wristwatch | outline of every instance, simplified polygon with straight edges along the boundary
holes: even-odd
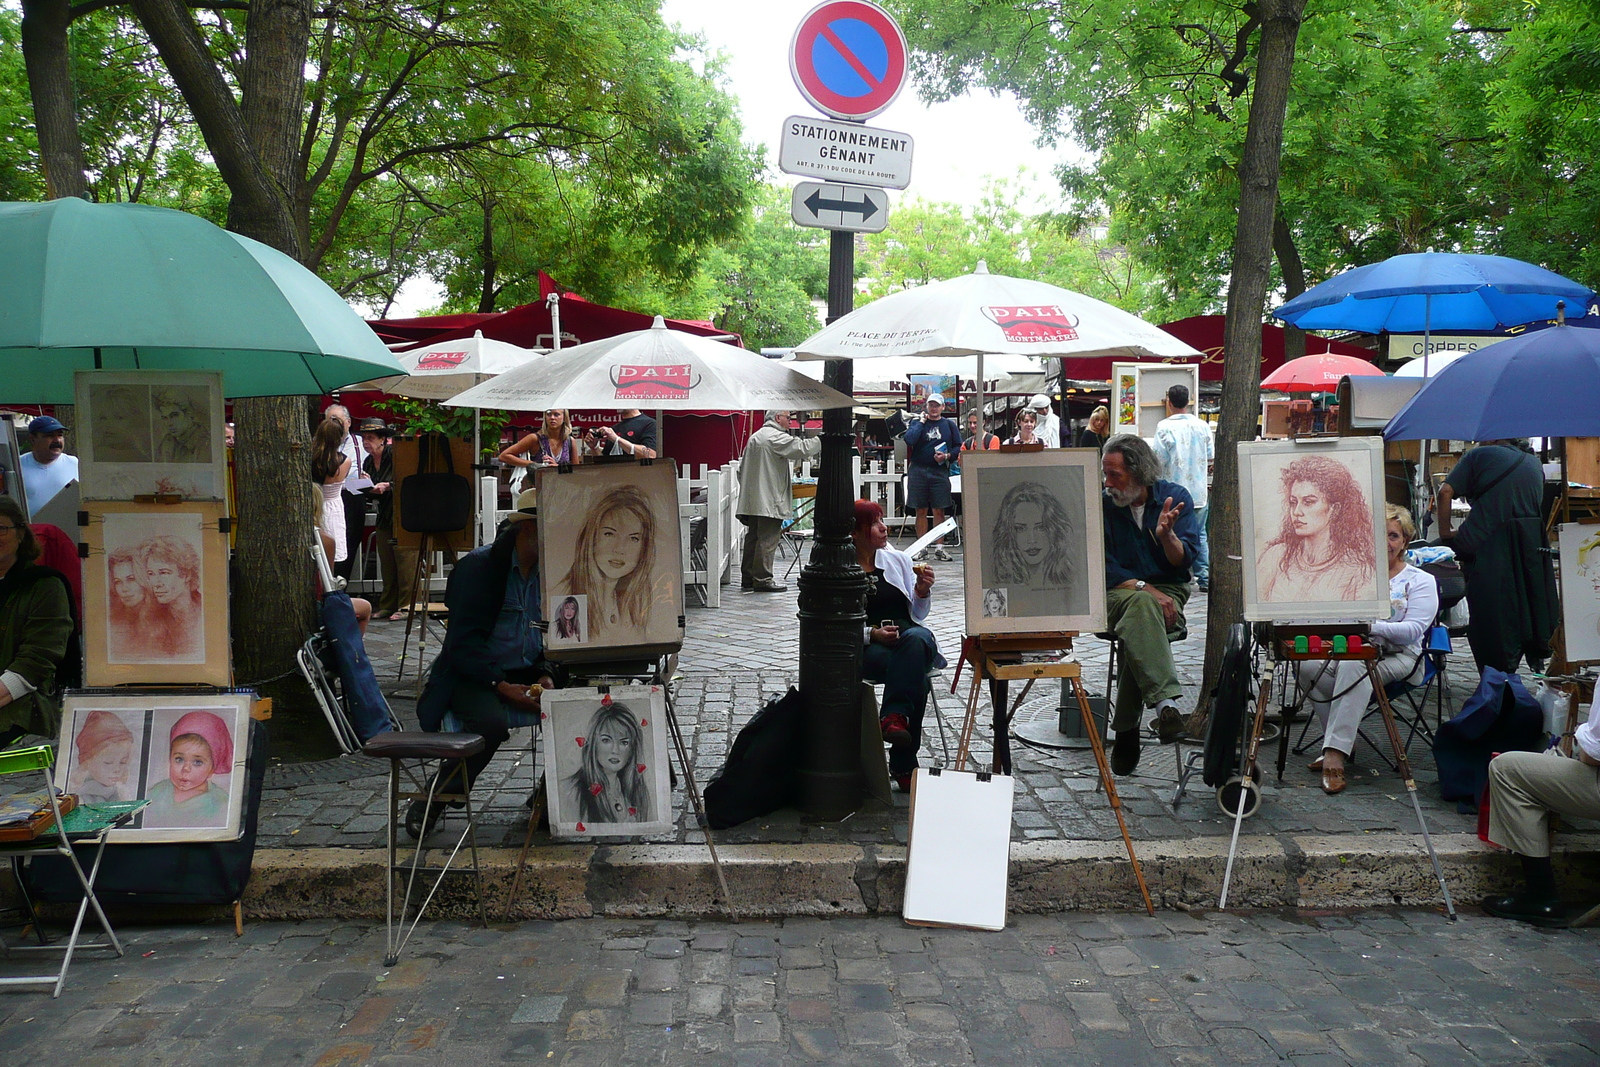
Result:
[[[1147,583],[1143,580],[1135,580],[1135,586],[1134,584],[1135,591],[1143,591],[1146,587]]]

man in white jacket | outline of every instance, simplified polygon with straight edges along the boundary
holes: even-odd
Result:
[[[1053,412],[1050,398],[1043,393],[1032,396],[1029,402],[1029,408],[1035,412],[1038,419],[1036,435],[1043,443],[1046,448],[1061,448],[1061,425],[1059,417]]]
[[[786,592],[788,587],[773,579],[773,561],[784,522],[792,516],[792,462],[820,457],[821,438],[806,438],[797,432],[790,412],[781,409],[767,412],[765,424],[749,439],[741,461],[739,505],[736,514],[747,528],[741,562],[741,590],[760,592]]]

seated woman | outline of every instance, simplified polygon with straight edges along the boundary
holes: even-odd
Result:
[[[1376,663],[1377,676],[1384,685],[1396,680],[1414,681],[1423,671],[1422,645],[1438,613],[1439,599],[1434,577],[1406,562],[1404,551],[1416,532],[1408,509],[1386,504],[1388,570],[1390,582],[1391,612],[1389,620],[1371,623],[1370,636],[1383,655]],[[1300,680],[1325,728],[1323,755],[1308,766],[1322,774],[1322,789],[1330,795],[1342,792],[1346,785],[1345,769],[1362,719],[1372,697],[1372,686],[1366,670],[1366,661],[1303,661],[1299,667]]]
[[[901,790],[909,792],[912,773],[919,764],[916,757],[928,695],[927,672],[946,664],[931,630],[921,624],[929,612],[934,575],[932,566],[914,566],[906,553],[890,548],[882,508],[869,500],[857,500],[852,535],[859,564],[868,577],[867,611],[868,623],[864,631],[863,675],[865,680],[885,685],[879,721],[884,739],[890,745],[889,768]]]
[[[56,696],[58,670],[62,669],[74,627],[68,582],[60,573],[37,562],[42,551],[16,500],[0,495],[0,748],[28,734],[52,738],[59,733],[60,714]]]

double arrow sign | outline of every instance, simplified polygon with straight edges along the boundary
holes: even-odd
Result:
[[[792,199],[792,219],[800,226],[855,232],[875,233],[885,229],[888,221],[888,195],[884,189],[870,187],[827,183],[803,182],[795,187]]]

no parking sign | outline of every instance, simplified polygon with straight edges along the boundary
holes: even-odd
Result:
[[[801,22],[790,46],[790,65],[794,81],[808,101],[828,115],[847,120],[861,120],[880,113],[894,101],[904,84],[908,52],[905,38],[893,18],[876,5],[862,0],[829,0],[814,8]]]

